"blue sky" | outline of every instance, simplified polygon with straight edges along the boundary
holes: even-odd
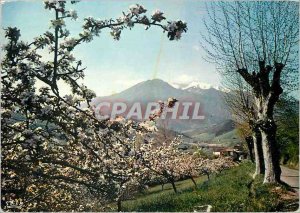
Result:
[[[90,16],[101,19],[121,17],[122,11],[127,11],[130,5],[137,3],[142,5],[148,10],[147,14],[150,16],[155,9],[159,9],[164,12],[168,20],[175,20],[180,19],[186,21],[188,25],[188,32],[182,36],[182,39],[178,41],[169,41],[160,28],[150,28],[146,32],[142,26],[137,26],[130,30],[123,30],[120,41],[114,41],[110,35],[108,30],[103,30],[99,37],[95,37],[91,43],[82,45],[74,50],[74,56],[78,59],[82,59],[83,63],[87,68],[85,73],[86,75],[84,82],[89,88],[95,91],[98,96],[109,95],[116,92],[119,92],[139,82],[154,78],[159,78],[172,84],[186,84],[192,81],[198,81],[216,86],[220,85],[220,78],[216,70],[214,65],[207,62],[202,58],[206,54],[201,48],[199,42],[201,39],[200,32],[204,30],[202,19],[206,17],[204,3],[205,2],[196,0],[162,0],[158,1],[144,0],[97,0],[92,1],[82,1],[75,5],[69,5],[69,9],[75,9],[78,13],[79,18],[75,21],[68,21],[67,26],[71,33],[75,35],[82,31],[81,26],[83,22],[83,18]],[[2,25],[4,28],[8,26],[17,26],[21,31],[22,39],[29,42],[35,37],[49,29],[49,20],[53,18],[53,13],[44,9],[43,1],[18,1],[16,2],[5,2],[2,6]],[[45,58],[50,57],[45,54]]]

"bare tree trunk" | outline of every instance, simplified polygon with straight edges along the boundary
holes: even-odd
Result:
[[[280,179],[281,174],[280,161],[279,152],[277,147],[276,134],[276,125],[274,121],[272,120],[268,120],[262,124],[262,128],[260,128],[262,136],[262,143],[264,158],[265,168],[265,172],[264,183],[276,183],[281,182]]]
[[[120,212],[122,211],[122,207],[121,203],[122,203],[121,199],[118,199],[117,202],[117,211]]]
[[[169,181],[171,182],[174,192],[177,193],[177,189],[174,181],[173,180]]]
[[[264,160],[265,170],[264,183],[280,183],[281,168],[280,167],[279,151],[277,145],[276,136],[277,126],[274,120],[273,115],[275,103],[276,103],[280,94],[275,88],[275,92],[269,93],[262,95],[256,99],[256,103],[258,110],[258,114],[257,127],[259,128],[262,138],[262,144]]]
[[[246,137],[245,140],[247,144],[249,155],[249,157],[252,163],[253,162],[254,164],[254,157],[253,153],[254,143],[253,145],[254,141],[253,137],[249,136],[250,137]]]
[[[265,173],[264,179],[264,183],[280,183],[280,177],[281,173],[279,157],[279,151],[277,146],[276,135],[277,127],[273,117],[274,111],[274,107],[279,98],[280,95],[283,91],[280,84],[280,78],[282,70],[284,66],[283,64],[275,62],[274,67],[265,64],[265,61],[259,61],[259,73],[254,72],[250,75],[247,70],[239,70],[239,72],[244,78],[252,87],[255,95],[255,102],[257,113],[257,118],[255,122],[255,128],[258,128],[261,134],[262,140],[262,146],[264,159]],[[273,78],[270,84],[270,72],[273,71]]]
[[[196,188],[197,186],[197,185],[193,177],[191,175],[190,179],[191,179],[195,186]]]
[[[260,131],[257,129],[252,131],[254,131],[252,138],[253,137],[254,150],[255,158],[255,163],[256,167],[255,172],[253,176],[254,179],[258,174],[264,174],[264,170],[265,170],[264,166],[264,162],[262,146],[262,139]]]
[[[206,173],[208,180],[210,180],[210,176],[209,172],[206,172]]]

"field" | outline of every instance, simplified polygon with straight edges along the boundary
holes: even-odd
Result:
[[[122,207],[122,211],[142,211],[146,212],[155,211],[206,211],[208,205],[212,206],[211,211],[224,211],[228,212],[241,211],[276,211],[285,210],[286,203],[291,203],[295,200],[291,199],[287,201],[282,200],[282,194],[286,194],[286,189],[277,187],[273,185],[261,185],[261,177],[254,181],[251,177],[251,173],[253,170],[253,164],[249,163],[244,163],[230,170],[224,171],[220,174],[215,175],[208,180],[205,176],[198,177],[196,181],[198,185],[196,189],[190,180],[180,181],[176,183],[179,192],[176,195],[169,184],[164,186],[164,190],[162,192],[161,185],[152,187],[143,193],[139,194],[136,199],[130,200],[123,202]],[[111,210],[115,210],[114,205]],[[273,189],[279,189],[275,192]]]

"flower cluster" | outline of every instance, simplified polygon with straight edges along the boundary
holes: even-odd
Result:
[[[84,31],[79,34],[79,35],[84,41],[89,42],[94,39],[93,38],[92,32],[85,30]]]
[[[76,45],[77,41],[75,38],[69,38],[71,39],[66,39],[61,45],[62,48],[67,48],[71,49]]]
[[[112,31],[110,32],[111,36],[115,39],[113,40],[119,40],[121,35],[121,29],[119,28],[112,28]]]
[[[74,10],[70,10],[69,13],[69,17],[70,15],[71,19],[76,20],[78,17],[78,15],[76,11]]]
[[[134,26],[133,20],[131,18],[130,14],[125,14],[119,19],[117,20],[120,22],[124,22],[124,23],[127,27],[131,27],[130,28]]]
[[[134,15],[139,15],[146,12],[147,11],[142,5],[136,4],[129,7],[130,12]]]
[[[163,15],[164,13],[159,10],[155,10],[152,15],[151,18],[151,19],[155,21],[160,22],[165,19],[166,19]]]
[[[62,26],[65,26],[65,21],[62,19],[54,19],[56,20],[51,20],[51,27],[55,28],[59,27],[58,28],[64,27]]]
[[[162,12],[157,11],[149,18],[145,15],[146,9],[140,5],[134,5],[119,19],[98,20],[91,17],[85,18],[81,32],[78,37],[71,38],[70,33],[66,28],[66,19],[78,19],[77,12],[66,8],[67,2],[61,1],[45,1],[45,8],[56,12],[55,20],[51,20],[51,29],[38,37],[30,44],[20,41],[20,31],[16,28],[7,28],[5,35],[9,43],[4,47],[5,55],[2,62],[3,75],[1,79],[2,91],[1,113],[2,117],[1,129],[2,161],[2,195],[2,209],[12,211],[104,211],[106,206],[114,200],[119,202],[132,196],[138,191],[146,188],[147,183],[158,175],[153,173],[153,169],[162,172],[173,175],[177,178],[183,171],[174,167],[180,163],[179,157],[180,153],[176,147],[178,140],[173,138],[172,145],[158,146],[157,141],[153,139],[159,131],[155,121],[167,107],[173,107],[176,99],[172,98],[162,103],[160,111],[152,119],[141,123],[118,117],[113,120],[97,120],[91,101],[97,94],[77,82],[84,78],[84,69],[81,60],[77,60],[72,53],[75,47],[83,42],[89,42],[105,28],[109,29],[114,39],[119,40],[122,30],[133,27],[137,24],[143,25],[148,28],[153,25],[169,32],[165,26],[159,23],[165,19]],[[67,84],[71,88],[66,96],[61,97],[60,82]],[[42,56],[44,47],[55,58],[48,61]],[[160,155],[165,159],[167,167],[156,162]],[[183,28],[179,25],[171,31],[179,31]],[[161,174],[160,177],[165,180],[168,176]],[[38,89],[38,84],[44,85]],[[157,146],[160,151],[154,151]]]
[[[187,26],[186,22],[184,22],[180,20],[176,21],[170,22],[168,22],[168,26],[167,24],[166,28],[168,32],[168,36],[170,40],[179,40],[181,37],[182,33],[187,31]]]

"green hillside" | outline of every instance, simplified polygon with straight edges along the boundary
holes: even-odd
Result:
[[[237,130],[235,129],[229,132],[227,132],[221,135],[214,138],[213,141],[214,143],[218,143],[223,144],[227,146],[233,146],[241,142],[240,141],[240,140],[237,134]]]
[[[194,135],[193,136],[194,140],[201,142],[214,143],[218,143],[227,146],[233,146],[241,142],[237,134],[237,130],[235,129],[225,133],[218,136],[215,136],[215,133],[202,133]]]

